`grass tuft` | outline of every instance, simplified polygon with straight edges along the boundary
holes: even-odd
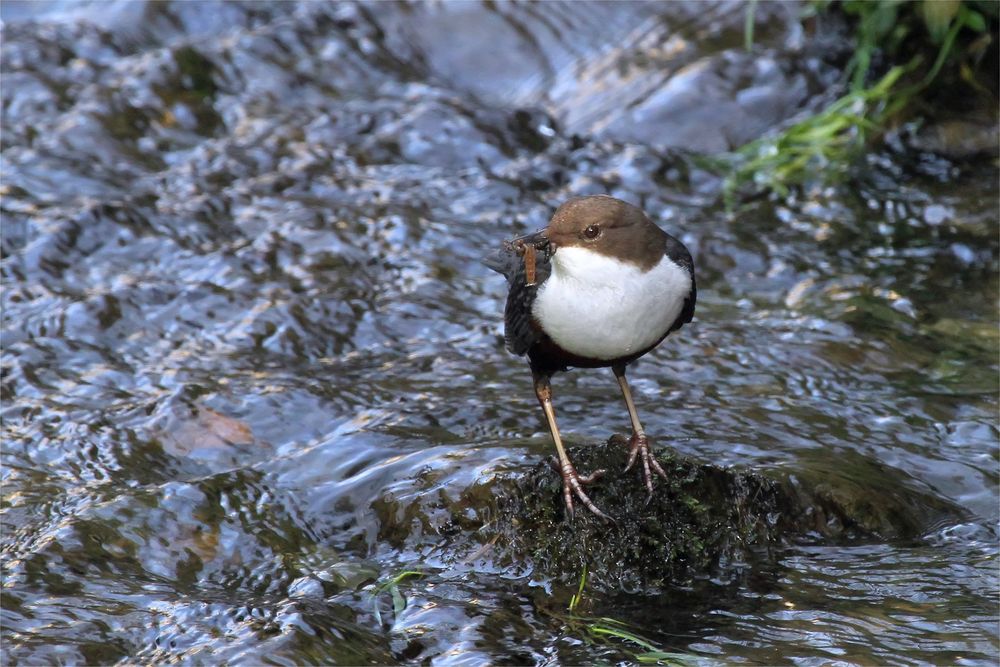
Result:
[[[828,178],[842,175],[850,165],[852,155],[864,146],[872,134],[880,132],[886,119],[898,111],[908,98],[891,95],[892,90],[902,75],[913,68],[912,64],[894,67],[873,86],[846,94],[821,112],[796,123],[777,135],[761,138],[743,146],[730,157],[730,170],[724,185],[724,196],[730,209],[735,194],[741,190],[770,191],[782,197],[787,196],[790,188],[801,184],[813,174],[821,172]]]
[[[715,165],[725,173],[724,197],[727,208],[732,211],[736,193],[751,195],[772,193],[785,198],[791,189],[812,180],[837,181],[845,174],[865,145],[886,131],[890,123],[934,84],[946,63],[959,61],[958,75],[980,93],[983,87],[975,82],[967,61],[979,58],[993,38],[998,6],[995,2],[976,0],[931,0],[919,3],[909,0],[816,0],[809,11],[817,13],[828,11],[835,6],[856,20],[854,53],[845,71],[848,92],[818,113],[795,123],[780,132],[751,142],[724,157]],[[911,52],[922,40],[926,51],[936,52],[933,62],[916,82],[905,85],[906,79],[920,68],[924,60],[919,54],[900,64],[899,56]],[[872,63],[878,53],[895,64],[873,84],[868,85]],[[755,7],[752,3],[747,8],[744,35],[747,48],[752,44]],[[977,37],[963,50],[955,46],[963,29]]]

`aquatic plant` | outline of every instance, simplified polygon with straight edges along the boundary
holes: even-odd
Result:
[[[582,570],[577,590],[572,596],[568,605],[569,614],[561,618],[570,632],[583,639],[586,643],[610,644],[612,640],[619,640],[646,650],[639,652],[632,650],[626,651],[639,663],[673,665],[680,667],[690,667],[701,662],[697,656],[687,654],[665,651],[648,640],[634,632],[625,622],[605,616],[595,617],[578,614],[577,610],[582,600],[587,581],[588,573],[585,565]]]
[[[377,623],[381,626],[383,622],[379,605],[379,599],[381,594],[387,591],[390,593],[393,603],[393,608],[394,614],[398,616],[406,607],[406,599],[400,589],[400,584],[408,578],[413,577],[420,578],[424,576],[424,572],[413,570],[405,570],[400,572],[388,579],[377,584],[373,590],[372,597],[373,612]]]

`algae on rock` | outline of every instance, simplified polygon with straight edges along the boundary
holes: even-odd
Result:
[[[627,447],[621,436],[613,436],[606,444],[571,448],[571,458],[581,470],[607,469],[607,474],[587,491],[593,500],[616,519],[612,525],[581,509],[572,521],[566,521],[559,479],[543,461],[526,474],[495,480],[496,514],[483,528],[480,536],[493,542],[493,562],[502,567],[539,572],[570,585],[586,567],[595,586],[628,590],[650,590],[702,576],[732,576],[754,561],[775,560],[778,551],[797,542],[841,542],[878,539],[912,539],[920,533],[923,517],[908,516],[907,508],[936,515],[961,516],[961,509],[898,483],[890,484],[890,502],[872,504],[870,490],[858,483],[827,476],[823,480],[807,475],[810,484],[793,474],[767,474],[712,465],[669,450],[661,450],[657,456],[669,479],[657,478],[653,495],[649,498],[637,471],[623,472]]]

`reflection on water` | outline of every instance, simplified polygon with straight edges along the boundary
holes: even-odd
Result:
[[[742,51],[743,7],[734,4],[416,5],[53,2],[3,4],[3,381],[3,663],[183,661],[319,663],[623,661],[633,656],[627,643],[588,645],[561,621],[573,591],[540,573],[499,567],[476,533],[496,475],[525,472],[550,452],[523,362],[507,357],[499,337],[503,284],[477,261],[503,237],[542,226],[555,205],[573,194],[605,192],[639,203],[695,251],[699,274],[698,321],[635,367],[635,397],[657,443],[723,465],[737,465],[800,480],[859,508],[888,506],[919,538],[790,546],[773,560],[661,591],[587,591],[590,612],[620,619],[666,649],[737,662],[995,662],[997,654],[997,304],[996,166],[988,161],[953,163],[903,148],[870,157],[850,184],[776,202],[756,201],[731,218],[720,207],[718,181],[675,148],[715,152],[744,141],[821,102],[844,48],[833,34],[805,35],[790,4],[759,5],[756,51]],[[587,371],[556,377],[561,418],[578,444],[624,429],[610,372]],[[410,567],[426,574],[399,583],[400,608],[374,586]],[[924,497],[967,509],[968,520],[943,519]]]

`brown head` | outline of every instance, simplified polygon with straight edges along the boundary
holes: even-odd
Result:
[[[644,270],[650,269],[662,259],[667,235],[646,216],[642,210],[621,200],[605,195],[572,198],[557,209],[544,233],[556,251],[561,247],[581,247],[615,258],[636,263]]]

